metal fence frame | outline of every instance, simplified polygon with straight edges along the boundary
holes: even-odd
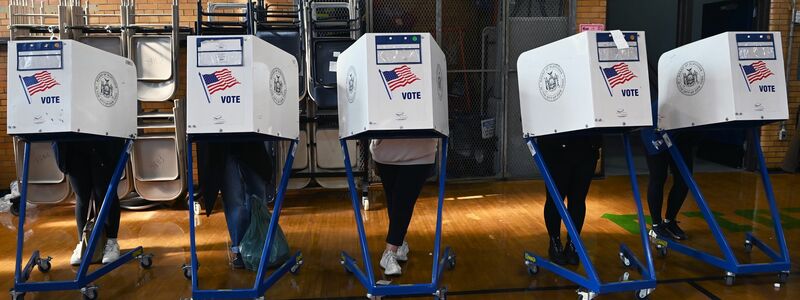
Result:
[[[464,177],[449,180],[489,180],[513,178],[521,178],[517,175],[510,174],[508,169],[509,159],[509,140],[517,138],[522,141],[522,136],[509,135],[508,125],[509,95],[517,92],[515,88],[511,86],[509,78],[516,74],[515,66],[510,65],[514,62],[510,52],[510,32],[509,13],[514,3],[522,3],[526,1],[533,3],[539,0],[497,0],[496,9],[498,10],[496,23],[497,31],[497,46],[496,51],[500,52],[496,66],[492,68],[484,68],[483,63],[479,69],[472,68],[458,69],[448,69],[448,74],[472,74],[476,73],[489,74],[498,74],[499,81],[494,85],[500,87],[500,102],[495,117],[495,133],[498,140],[496,144],[497,148],[494,164],[499,166],[492,176]],[[434,22],[435,26],[435,38],[441,46],[448,32],[444,28],[447,22],[442,15],[446,1],[462,1],[460,0],[434,0],[435,6]],[[565,8],[563,17],[567,18],[568,32],[576,32],[576,16],[577,0],[561,0]],[[367,17],[367,32],[375,32],[376,28],[373,17],[374,7],[373,1],[366,1]],[[486,79],[481,79],[481,86],[486,85]],[[484,93],[485,89],[482,87],[479,92]]]

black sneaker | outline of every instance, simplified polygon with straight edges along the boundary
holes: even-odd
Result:
[[[234,254],[234,258],[232,262],[231,263],[234,269],[244,269],[245,267],[245,265],[241,254],[239,253],[232,253]]]
[[[654,233],[656,238],[661,239],[674,239],[674,237],[672,233],[668,232],[666,228],[667,227],[664,223],[661,223],[657,224],[653,224],[652,227],[652,233]]]
[[[563,249],[561,244],[560,237],[550,237],[550,245],[548,250],[549,256],[550,261],[556,264],[561,265],[565,265],[567,262],[564,249]]]
[[[574,245],[571,241],[568,241],[566,246],[564,250],[567,263],[571,265],[578,265],[579,263],[579,257],[577,253],[576,249]]]
[[[665,221],[663,224],[667,232],[671,234],[673,239],[678,240],[687,240],[688,238],[686,234],[678,225],[678,221],[672,220],[674,221]]]

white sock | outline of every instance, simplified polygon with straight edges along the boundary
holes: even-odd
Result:
[[[108,238],[107,241],[107,243],[115,243],[117,242],[117,238]]]

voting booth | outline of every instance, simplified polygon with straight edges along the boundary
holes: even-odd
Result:
[[[345,51],[340,54],[336,66],[340,137],[347,137],[370,131],[401,130],[425,130],[448,135],[447,66],[444,54],[430,34],[426,33],[402,34],[370,34],[364,35]]]
[[[288,272],[295,273],[303,263],[302,254],[298,251],[272,273],[267,275],[269,252],[276,236],[281,209],[292,168],[299,136],[299,71],[297,59],[292,55],[253,35],[200,35],[187,37],[187,166],[193,166],[192,149],[194,142],[223,143],[250,141],[290,141],[280,178],[274,203],[273,211],[266,234],[255,282],[251,288],[226,289],[203,289],[199,283],[199,261],[197,255],[195,213],[193,209],[189,209],[191,264],[183,266],[184,276],[192,282],[192,299],[247,298],[261,298],[268,288]],[[201,24],[198,34],[204,34],[204,30],[210,31],[229,22],[208,21]],[[189,204],[193,208],[195,204],[193,173],[188,172]],[[245,13],[238,15],[245,21],[252,12],[252,3],[247,3]],[[216,14],[203,12],[198,1],[199,19]],[[244,21],[241,28],[248,28],[247,32],[251,32],[253,24]],[[264,160],[271,159],[265,155]]]
[[[11,41],[8,47],[8,135],[79,133],[120,138],[134,138],[136,134],[136,106],[136,68],[130,60],[72,40],[59,40],[57,41]]]
[[[661,145],[662,151],[668,151],[689,188],[722,254],[708,253],[666,238],[656,237],[654,242],[662,255],[667,255],[668,248],[726,271],[724,277],[726,285],[732,285],[737,274],[773,272],[778,274],[776,284],[780,285],[787,281],[791,265],[788,250],[776,201],[760,142],[761,125],[788,119],[788,101],[780,32],[727,32],[694,42],[664,53],[658,61],[659,81],[658,126],[661,131],[655,138],[653,145]],[[713,135],[722,129],[748,129],[753,142],[747,145],[755,151],[762,183],[768,203],[774,234],[768,232],[767,239],[776,241],[778,251],[751,232],[746,233],[744,239],[744,251],[750,253],[755,247],[767,255],[767,263],[756,259],[741,264],[722,231],[714,215],[670,134],[672,131],[689,130],[701,131],[706,135]]]
[[[136,134],[137,76],[136,69],[130,60],[73,40],[48,40],[44,41],[10,41],[8,48],[8,134],[19,137],[24,144],[21,183],[20,213],[18,222],[15,279],[14,287],[11,291],[12,299],[20,299],[28,292],[63,290],[80,290],[86,299],[97,298],[97,288],[92,282],[130,260],[138,259],[142,267],[148,268],[152,265],[151,256],[144,253],[141,246],[121,255],[118,260],[93,270],[88,269],[101,233],[110,208],[107,202],[116,191],[122,174],[129,157],[129,151]],[[34,267],[44,273],[51,269],[50,258],[34,250],[27,263],[23,265],[22,254],[25,231],[26,206],[28,194],[29,176],[37,171],[37,163],[31,161],[32,142],[106,140],[110,138],[127,140],[118,159],[104,199],[95,199],[103,203],[96,217],[95,226],[83,253],[81,262],[74,280],[38,282],[27,282]],[[53,157],[37,156],[33,160],[49,160]],[[40,146],[50,147],[49,142]]]
[[[524,136],[538,136],[586,129],[647,126],[652,124],[647,56],[644,32],[608,32],[586,31],[520,54],[517,64],[519,82],[520,104]]]
[[[299,85],[297,61],[294,56],[254,36],[188,36],[187,81],[187,134],[222,133],[253,133],[297,140],[299,132],[299,120],[298,93]]]
[[[659,80],[658,127],[664,130],[669,130],[728,122],[784,120],[788,118],[788,105],[781,37],[780,32],[726,32],[678,48],[664,53],[658,61]]]
[[[370,33],[364,35],[339,55],[336,64],[340,145],[344,156],[344,162],[359,238],[365,272],[360,269],[357,262],[347,253],[342,252],[341,263],[349,273],[353,273],[366,289],[369,297],[420,295],[434,295],[438,299],[445,299],[446,290],[439,283],[445,266],[452,269],[455,265],[455,253],[448,247],[440,253],[441,241],[442,213],[446,172],[448,123],[446,60],[444,54],[429,33]],[[438,209],[433,255],[432,281],[428,283],[395,285],[381,284],[375,277],[358,199],[347,141],[351,139],[391,139],[438,138],[442,140],[440,154]]]
[[[581,286],[578,292],[579,299],[590,300],[599,294],[615,292],[633,291],[637,299],[646,299],[656,286],[655,271],[649,246],[645,219],[635,171],[629,135],[631,130],[652,125],[647,56],[644,31],[591,31],[577,34],[523,53],[519,57],[517,64],[519,86],[521,117],[523,133],[536,165],[544,178],[546,186],[564,223],[570,239],[574,244],[586,275],[562,267],[541,256],[528,251],[524,252],[524,262],[530,275],[538,274],[540,266]],[[622,132],[634,201],[636,205],[641,240],[644,251],[644,262],[639,260],[632,250],[625,244],[620,245],[619,256],[624,266],[636,269],[641,275],[641,279],[629,280],[629,272],[624,272],[619,282],[602,283],[562,199],[561,195],[539,150],[536,137],[559,134],[598,134],[607,132]]]

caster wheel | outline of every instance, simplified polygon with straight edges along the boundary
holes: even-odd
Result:
[[[447,289],[446,288],[442,288],[438,290],[437,290],[435,295],[435,299],[438,300],[446,300]]]
[[[630,273],[626,271],[620,276],[619,281],[620,282],[625,282],[630,280]]]
[[[148,269],[152,267],[152,257],[148,256],[143,256],[140,260],[140,266],[145,269]]]
[[[778,274],[778,283],[783,284],[785,284],[787,281],[789,274],[789,272],[788,271],[784,271]]]
[[[593,292],[589,291],[583,289],[579,289],[577,292],[577,299],[580,300],[591,300],[597,295]]]
[[[47,273],[51,268],[51,264],[49,258],[47,259],[39,259],[37,263],[37,267],[39,271],[43,273]]]
[[[345,260],[340,260],[340,263],[343,267],[347,274],[353,274],[353,273],[345,264]]]
[[[644,300],[649,299],[649,291],[646,289],[641,289],[643,290],[638,290],[635,294],[635,299],[638,300]]]
[[[98,297],[98,293],[96,287],[89,287],[82,289],[83,299],[86,300],[96,300]]]
[[[620,252],[619,255],[623,266],[627,268],[627,267],[631,267],[632,263],[631,263],[630,259],[625,256],[624,253]]]
[[[9,210],[13,216],[19,216],[19,202],[17,201],[13,202]]]
[[[744,249],[746,253],[751,253],[753,248],[752,242],[749,240],[745,240],[744,245]]]
[[[448,270],[453,270],[456,266],[456,257],[454,253],[447,258],[447,262]]]
[[[365,211],[370,209],[370,202],[368,197],[362,197],[362,205]]]
[[[532,265],[527,268],[528,273],[532,276],[538,274],[539,272],[539,267],[536,265]]]
[[[24,300],[25,294],[26,293],[19,293],[15,292],[12,288],[12,290],[10,290],[11,300]]]
[[[185,278],[191,280],[192,277],[191,266],[183,265],[182,268],[183,274]]]
[[[299,271],[303,263],[302,259],[301,261],[297,262],[291,269],[290,267],[290,273],[293,274],[297,274]]]
[[[725,278],[725,284],[728,286],[732,286],[735,282],[735,275],[726,275]]]

